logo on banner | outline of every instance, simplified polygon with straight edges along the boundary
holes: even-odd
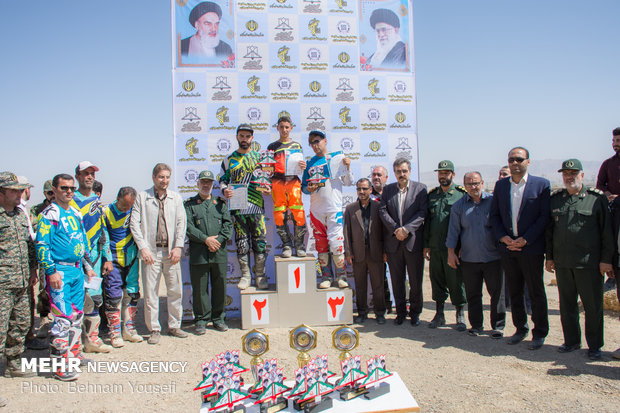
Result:
[[[226,123],[230,121],[228,114],[229,108],[224,106],[221,107],[216,110],[216,118],[220,124],[220,125],[224,125]]]
[[[313,18],[308,22],[307,26],[311,36],[304,36],[301,40],[312,41],[324,41],[328,38],[324,36],[320,36],[321,30],[319,25],[321,22],[317,18]]]
[[[185,107],[185,112],[184,116],[180,119],[188,122],[184,123],[181,129],[182,132],[198,132],[202,129],[200,126],[200,118],[197,114],[197,107]]]
[[[413,102],[413,95],[408,92],[408,87],[406,82],[401,80],[396,80],[393,84],[393,93],[388,96],[391,102],[404,102],[409,103]]]
[[[261,89],[259,82],[260,78],[256,76],[251,76],[246,83],[247,87],[250,92],[250,95],[245,95],[241,96],[241,99],[267,99],[267,96],[264,94],[257,94]]]
[[[343,195],[342,200],[343,209],[344,208],[349,204],[353,202],[354,202],[354,197],[350,195]]]
[[[295,69],[298,67],[293,65],[288,64],[291,59],[289,55],[290,49],[288,46],[284,45],[278,49],[277,54],[277,58],[281,64],[270,66],[274,69]]]
[[[309,98],[324,98],[328,96],[324,93],[319,93],[322,88],[322,86],[320,82],[315,80],[309,83],[308,86],[309,91],[304,94],[304,97]]]
[[[339,78],[339,84],[336,88],[339,92],[336,97],[336,101],[354,101],[353,92],[354,88],[351,85],[351,78]]]
[[[293,33],[293,29],[290,25],[289,18],[285,17],[279,17],[277,26],[274,29],[278,31],[274,38],[275,41],[294,41]]]
[[[253,141],[251,144],[251,150],[258,152],[260,151],[261,147],[261,146],[257,141]]]
[[[396,158],[402,157],[411,160],[413,159],[412,152],[413,148],[409,145],[408,138],[409,137],[399,137],[398,140],[398,145],[394,148],[401,151],[396,156]]]
[[[288,264],[288,292],[291,294],[302,294],[306,292],[305,285],[306,284],[305,279],[306,276],[305,271],[305,266],[298,264]]]
[[[338,31],[341,35],[347,35],[350,33],[351,27],[349,23],[349,22],[342,20],[337,23],[336,27]]]
[[[269,8],[274,9],[289,9],[293,8],[293,6],[289,4],[289,0],[276,0],[276,2],[271,4],[269,7]]]
[[[381,144],[378,141],[374,140],[369,143],[369,147],[370,151],[365,154],[364,157],[368,158],[369,157],[384,157],[387,155],[383,152],[379,152],[381,148]]]
[[[187,152],[189,157],[179,159],[179,162],[196,161],[203,161],[207,159],[205,158],[199,158],[195,156],[195,155],[199,153],[199,149],[197,146],[198,141],[196,138],[192,137],[186,141],[185,144],[185,149]]]
[[[278,88],[282,91],[286,91],[290,90],[292,85],[292,81],[287,77],[282,77],[278,79],[277,84]]]
[[[247,21],[245,26],[248,31],[252,32],[256,31],[258,27],[258,23],[254,20],[250,20],[248,21]]]
[[[341,20],[336,24],[336,28],[338,33],[334,33],[330,34],[331,40],[336,43],[357,43],[357,36],[351,34],[351,24],[345,20]]]
[[[341,139],[340,145],[343,150],[343,151],[348,152],[352,151],[354,147],[354,142],[352,138],[346,137]]]
[[[196,91],[194,92],[195,87],[195,83],[191,80],[187,79],[181,84],[181,88],[184,90],[180,92],[175,96],[180,98],[183,97],[200,97],[201,95],[200,93]]]
[[[368,82],[368,87],[369,91],[371,94],[371,96],[375,96],[376,94],[380,92],[378,85],[379,82],[375,77]]]
[[[338,117],[341,123],[341,125],[337,125],[332,128],[335,129],[348,129],[353,130],[357,129],[357,126],[349,124],[353,121],[350,115],[351,108],[347,107],[349,106],[345,106],[340,109],[338,113]]]
[[[326,130],[325,124],[325,117],[322,116],[320,107],[310,107],[309,114],[305,119],[310,120],[306,128],[307,131],[318,130]]]
[[[407,89],[407,86],[405,82],[401,81],[395,81],[394,84],[394,92],[399,93],[405,93]]]
[[[292,80],[288,77],[281,77],[276,81],[276,85],[279,91],[270,93],[273,100],[297,100],[299,96],[299,92],[293,89],[293,84]]]
[[[216,146],[219,152],[224,153],[228,153],[231,149],[231,141],[227,138],[222,138],[217,141]]]
[[[367,111],[367,117],[369,121],[374,122],[378,122],[380,118],[380,112],[379,110],[375,108],[372,108]]]
[[[390,124],[390,128],[411,128],[411,124],[405,122],[406,120],[406,116],[403,112],[399,112],[394,115],[395,123]]]
[[[260,109],[255,107],[252,107],[247,110],[247,117],[250,122],[255,122],[260,120],[261,118],[261,113]]]
[[[336,9],[329,10],[329,12],[334,13],[342,13],[349,14],[353,13],[353,10],[349,10],[345,8],[349,5],[347,0],[335,0],[335,4],[339,7]]]
[[[337,57],[338,61],[333,66],[334,68],[345,69],[351,69],[355,68],[355,66],[351,61],[350,63],[351,58],[349,54],[347,52],[343,51],[339,53]]]
[[[246,22],[245,27],[246,30],[242,31],[239,35],[240,37],[257,38],[265,37],[264,33],[260,31],[257,31],[259,27],[259,25],[257,21],[251,19]]]
[[[233,301],[232,297],[230,295],[226,295],[225,300],[225,307],[227,307],[231,305]]]
[[[193,187],[197,185],[198,178],[199,174],[199,172],[193,169],[190,169],[185,172],[184,177],[187,184]]]
[[[252,324],[269,324],[269,314],[268,295],[253,295],[250,300],[251,302],[251,320]]]
[[[318,14],[322,13],[321,4],[321,2],[317,0],[303,0],[304,5],[303,12],[305,13],[309,13]]]
[[[287,111],[285,110],[281,110],[277,115],[276,119],[276,123],[273,124],[272,127],[277,128],[277,120],[283,117],[287,117],[291,119],[293,119],[292,118],[291,114]],[[292,126],[294,127],[297,125],[293,122]]]
[[[214,101],[219,101],[230,100],[232,99],[231,92],[231,87],[228,85],[226,76],[217,76],[214,84],[211,88],[215,90],[211,98]]]
[[[370,108],[366,113],[367,122],[362,122],[361,129],[367,131],[384,131],[387,126],[385,122],[380,122],[381,117],[381,113],[379,109],[375,108]]]
[[[332,293],[326,293],[326,301],[327,321],[344,321],[346,314],[344,310],[345,298],[344,293],[338,292]]]
[[[308,58],[312,61],[316,61],[320,60],[321,56],[321,53],[319,49],[315,48],[310,48],[307,53]]]
[[[243,70],[262,70],[263,68],[261,62],[262,56],[260,55],[258,46],[252,45],[246,47],[246,54],[242,57],[246,60],[243,66]]]

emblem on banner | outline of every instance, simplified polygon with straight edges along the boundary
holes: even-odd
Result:
[[[344,209],[348,204],[354,202],[354,200],[353,196],[349,195],[343,195],[342,198],[342,205]]]
[[[351,122],[351,118],[349,114],[351,109],[350,108],[345,106],[346,107],[341,108],[339,112],[339,118],[343,125],[345,125],[349,122]]]
[[[321,113],[321,107],[310,107],[309,114],[306,119],[312,121],[307,124],[306,131],[319,130],[326,130],[325,123],[324,125],[325,117]]]
[[[247,117],[250,122],[256,122],[260,120],[261,118],[261,114],[262,114],[260,109],[256,107],[252,107],[247,110]]]
[[[379,142],[375,140],[373,141],[371,141],[369,145],[369,149],[374,152],[378,152],[380,150],[381,146]]]
[[[294,41],[293,33],[293,29],[289,23],[289,18],[285,17],[279,17],[277,26],[275,28],[278,32],[273,39],[276,41]]]
[[[380,112],[379,110],[375,108],[372,108],[367,111],[367,117],[370,122],[378,122],[380,118]]]
[[[213,101],[224,100],[232,100],[231,91],[231,87],[228,85],[226,76],[217,76],[215,80],[215,84],[211,88],[215,90],[211,98]]]
[[[341,92],[336,95],[336,101],[354,101],[353,90],[355,89],[351,85],[351,78],[339,78],[339,84],[335,89]]]
[[[222,138],[217,141],[216,146],[219,152],[226,153],[230,151],[232,145],[231,144],[230,140],[227,138]]]
[[[245,27],[251,32],[252,32],[256,31],[258,27],[258,23],[254,20],[249,20],[248,22],[247,20]]]
[[[179,159],[179,162],[196,161],[203,161],[207,158],[197,158],[195,155],[199,153],[199,149],[197,146],[198,140],[194,137],[189,138],[185,143],[185,148],[187,152],[189,157],[187,158],[183,158]]]
[[[303,0],[304,4],[303,12],[306,13],[311,13],[318,14],[322,13],[321,4],[322,3],[318,0]]]
[[[340,145],[343,150],[343,151],[348,152],[352,151],[354,147],[354,142],[352,138],[346,137],[341,139]]]
[[[290,61],[290,57],[288,54],[290,50],[288,46],[282,46],[278,51],[278,60],[279,58],[281,64],[285,64],[285,63]]]
[[[195,89],[195,84],[194,82],[190,80],[187,80],[182,83],[182,87],[186,92],[190,92]]]
[[[199,174],[197,170],[191,169],[190,169],[185,172],[184,176],[185,180],[189,185],[194,186],[197,184]]]
[[[320,60],[321,56],[321,53],[319,49],[315,48],[310,48],[307,53],[308,58],[312,61],[316,61]]]
[[[260,91],[260,85],[257,84],[259,79],[258,77],[254,76],[253,76],[248,79],[247,84],[248,89],[249,89],[251,94],[255,94],[258,91]]]
[[[182,125],[181,132],[198,132],[202,129],[199,124],[201,119],[197,114],[197,107],[185,107],[185,115],[180,119],[188,122]]]
[[[243,70],[262,70],[263,68],[261,62],[262,56],[260,55],[258,46],[252,45],[246,47],[246,53],[243,57],[243,59],[247,59],[243,65]]]
[[[194,91],[195,87],[195,83],[192,80],[188,79],[181,83],[181,88],[182,90],[175,96],[180,98],[185,97],[189,98],[194,97],[200,97],[201,95],[198,91]]]
[[[405,82],[401,81],[395,81],[394,84],[394,91],[397,93],[402,93],[406,92],[407,88],[407,86]]]
[[[316,93],[317,92],[322,88],[321,83],[315,80],[315,81],[310,82],[309,87],[309,88],[311,91]]]
[[[282,91],[289,91],[292,85],[292,81],[287,77],[282,77],[278,79],[277,84],[278,88]]]
[[[229,122],[229,118],[228,113],[229,108],[223,106],[219,108],[218,108],[216,112],[216,117],[221,126],[225,123]]]
[[[396,145],[396,149],[403,150],[410,150],[413,148],[409,145],[408,141],[408,137],[399,137],[398,140],[399,142],[397,146]]]
[[[379,94],[380,90],[378,86],[379,81],[375,78],[372,79],[368,81],[368,88],[372,96],[375,96],[378,92]]]
[[[318,25],[320,21],[314,18],[310,20],[308,24],[308,28],[313,36],[315,36],[319,33],[321,33],[321,30],[319,26]]]
[[[349,23],[346,21],[342,20],[338,22],[336,26],[338,31],[341,35],[345,35],[349,34],[351,27]]]
[[[405,123],[406,119],[406,115],[402,112],[397,112],[394,117],[396,123],[391,124],[389,128],[411,128],[411,126],[409,123]]]
[[[253,151],[260,152],[261,148],[261,146],[257,141],[253,141],[251,144],[251,148]]]
[[[291,118],[291,114],[287,111],[282,111],[278,113],[278,118],[286,117]]]
[[[350,59],[350,58],[349,54],[345,52],[341,52],[338,56],[338,60],[342,63],[347,63]]]
[[[232,297],[230,295],[226,295],[225,300],[225,306],[227,307],[231,305],[233,301]]]

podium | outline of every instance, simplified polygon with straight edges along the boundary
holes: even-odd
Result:
[[[287,258],[275,257],[275,273],[276,285],[270,284],[268,290],[258,290],[254,287],[241,291],[241,329],[276,327],[294,327],[302,323],[309,325],[339,325],[352,323],[353,294],[351,288],[341,289],[337,288],[317,289],[317,261],[315,257],[310,255],[306,257],[295,257]]]

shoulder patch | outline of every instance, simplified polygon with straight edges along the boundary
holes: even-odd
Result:
[[[557,189],[551,192],[551,196],[554,196],[562,193],[565,189],[564,188],[561,188]]]
[[[600,196],[605,196],[604,192],[594,187],[591,187],[587,189],[587,192],[599,195]]]
[[[467,192],[465,188],[464,187],[460,185],[456,185],[455,188],[459,191],[465,193]]]
[[[436,186],[438,187],[435,187],[428,191],[428,194],[432,194],[431,193],[435,192],[440,189],[440,186]]]

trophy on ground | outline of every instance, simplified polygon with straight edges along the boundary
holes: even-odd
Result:
[[[263,359],[260,357],[269,350],[269,337],[259,330],[253,329],[242,337],[242,348],[244,352],[252,357],[250,364],[250,370],[251,370],[255,385],[260,381],[257,368],[258,365],[263,363]]]
[[[222,412],[231,413],[245,411],[242,401],[250,397],[248,394],[242,391],[243,380],[240,374],[248,370],[239,364],[239,350],[222,352],[214,359],[207,363],[202,364],[202,368],[203,380],[193,390],[202,390],[202,398],[204,403],[212,403],[208,411],[213,411],[217,410]]]
[[[367,376],[359,382],[359,386],[365,388],[367,392],[364,394],[364,398],[369,399],[373,399],[382,395],[389,393],[390,389],[390,384],[382,381],[393,374],[386,370],[386,355],[380,355],[372,358],[367,361]]]
[[[328,369],[327,355],[323,355],[311,360],[305,365],[295,371],[295,385],[288,398],[293,400],[293,406],[295,410],[309,412],[307,411],[318,412],[333,408],[333,399],[325,396],[334,391],[334,386],[329,384],[328,380],[331,374]]]
[[[283,369],[277,367],[277,359],[274,358],[258,365],[257,370],[259,378],[259,382],[254,385],[250,391],[253,398],[257,398],[256,404],[260,404],[260,413],[273,413],[278,412],[288,407],[288,400],[283,394],[291,389],[283,384],[285,378],[283,373]]]
[[[290,337],[290,347],[300,352],[297,358],[299,367],[304,367],[309,362],[311,358],[308,352],[316,347],[317,341],[317,332],[305,324],[303,324],[290,331],[289,335]]]
[[[351,327],[345,325],[336,329],[332,333],[332,346],[341,352],[339,358],[341,366],[342,376],[336,383],[336,389],[339,390],[341,400],[350,400],[365,393],[365,389],[356,387],[356,383],[367,376],[361,369],[361,356],[351,356],[350,351],[356,348],[359,343],[359,334],[357,330]]]

